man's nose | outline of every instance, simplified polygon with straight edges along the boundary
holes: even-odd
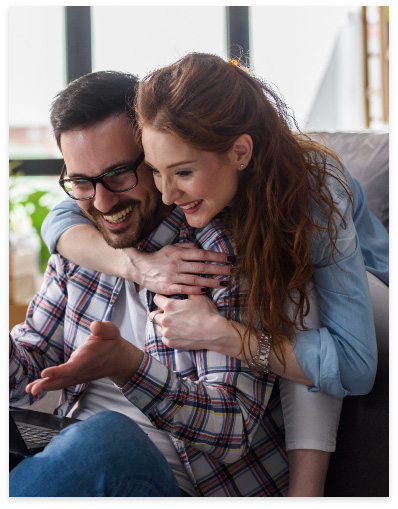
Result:
[[[110,191],[104,187],[101,183],[96,183],[96,190],[94,200],[94,205],[97,210],[103,213],[107,213],[111,210],[113,206],[117,204],[119,200],[119,193],[115,193]]]
[[[174,183],[167,179],[162,179],[162,187],[161,191],[162,195],[162,199],[163,203],[167,205],[171,205],[177,201],[179,196],[181,196],[182,193]]]

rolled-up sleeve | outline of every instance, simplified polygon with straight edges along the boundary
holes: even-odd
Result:
[[[358,395],[368,393],[373,386],[377,365],[377,350],[374,323],[369,289],[364,262],[360,248],[358,236],[353,220],[352,205],[347,195],[340,184],[334,183],[332,191],[335,202],[342,216],[337,223],[337,249],[331,257],[331,247],[327,231],[314,241],[312,254],[314,265],[314,283],[319,305],[321,328],[301,332],[297,336],[294,347],[297,358],[304,372],[314,385],[309,390],[316,391],[320,390],[334,396]]]
[[[56,245],[59,238],[65,231],[74,226],[82,224],[86,224],[94,226],[92,222],[87,218],[73,199],[67,198],[52,209],[46,217],[42,224],[41,231],[41,235],[51,254],[56,253]]]

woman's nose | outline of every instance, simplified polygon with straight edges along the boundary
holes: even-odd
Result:
[[[171,205],[177,201],[179,196],[181,195],[181,192],[175,184],[166,179],[162,179],[162,184],[161,188],[162,198],[163,203],[167,205]]]

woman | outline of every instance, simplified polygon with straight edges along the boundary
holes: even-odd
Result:
[[[218,319],[208,298],[166,301],[157,295],[157,302],[164,311],[152,316],[160,327],[166,343],[171,347],[212,349],[253,362],[256,370],[268,367],[278,374],[337,396],[364,393],[371,389],[375,372],[375,343],[365,271],[356,240],[349,189],[336,161],[309,139],[293,134],[289,127],[289,116],[283,104],[271,90],[239,67],[210,55],[189,55],[172,66],[152,73],[140,86],[136,107],[147,161],[151,164],[158,188],[164,193],[162,200],[182,206],[189,224],[201,228],[227,206],[231,206],[231,218],[238,257],[234,273],[249,280],[248,316],[245,325]],[[296,333],[297,321],[303,327],[309,304],[312,280],[322,304],[321,327]],[[195,336],[197,329],[185,321],[185,334],[178,333],[182,308],[191,318],[201,316],[201,340]],[[354,209],[377,230],[379,225],[368,215],[356,193],[356,182],[348,180],[354,192]],[[269,345],[259,341],[258,329],[271,335],[271,349],[267,360]],[[180,249],[184,275],[191,255]],[[71,254],[58,243],[57,249],[71,259],[75,259]],[[75,261],[96,268],[105,269],[80,258]],[[146,255],[130,252],[134,260],[144,260]],[[176,275],[176,283],[187,283],[185,276]],[[205,324],[217,324],[206,331],[202,330]],[[206,172],[210,167],[217,168],[217,174]],[[111,273],[117,271],[113,255]],[[352,299],[353,288],[361,299]],[[171,332],[167,321],[173,324]],[[195,183],[196,174],[201,178]]]

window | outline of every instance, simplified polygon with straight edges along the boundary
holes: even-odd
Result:
[[[250,17],[252,66],[256,74],[273,84],[279,89],[286,103],[291,107],[302,130],[362,129],[365,127],[363,105],[362,33],[360,7],[316,6],[282,7],[258,6],[250,8]]]
[[[104,7],[94,6],[92,10],[93,44],[93,70],[115,70],[134,73],[140,78],[144,77],[147,73],[157,67],[171,63],[188,52],[196,51],[214,53],[226,57],[225,7],[218,6],[202,7],[189,6],[181,7]]]
[[[65,85],[64,28],[64,11],[62,7],[25,7],[9,7],[9,117],[10,137],[9,156],[13,159],[34,159],[60,157],[58,149],[55,142],[52,138],[49,123],[49,109],[53,98]]]

